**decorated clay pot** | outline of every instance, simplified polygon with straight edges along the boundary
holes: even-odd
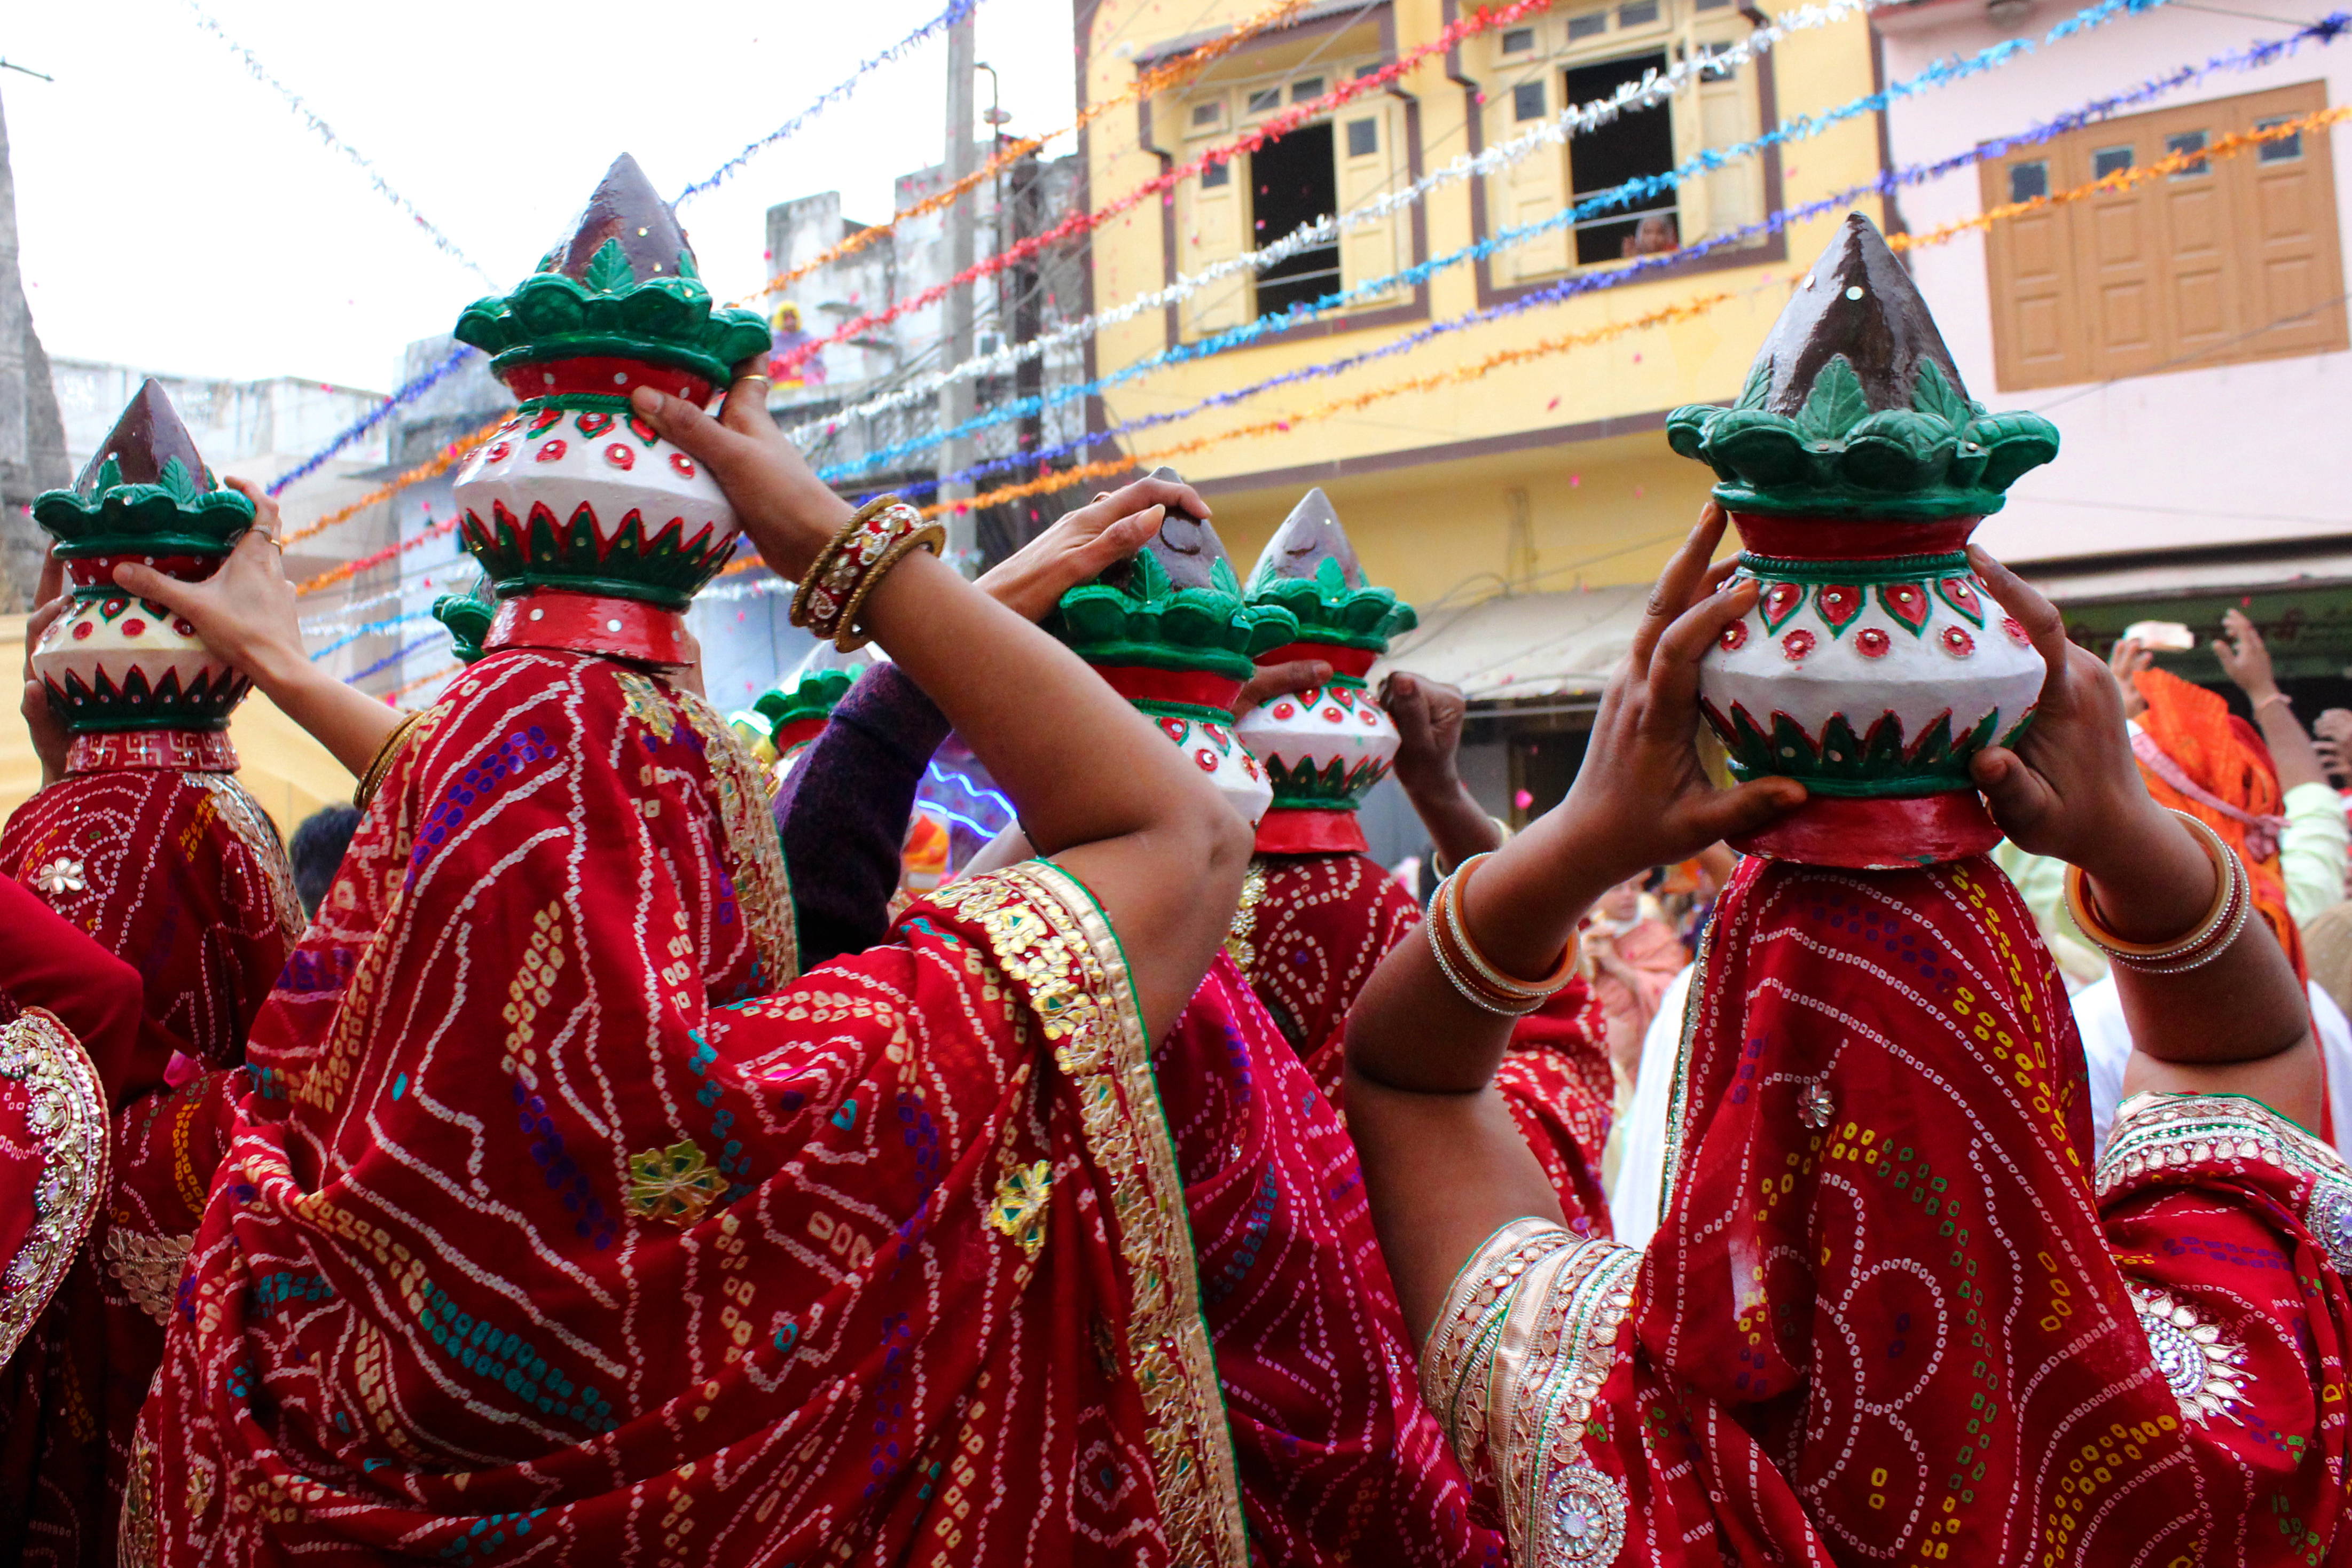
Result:
[[[1307,491],[1269,542],[1252,573],[1246,596],[1253,605],[1286,612],[1298,626],[1298,640],[1259,655],[1264,666],[1311,659],[1329,664],[1335,672],[1324,687],[1275,698],[1244,715],[1238,729],[1244,742],[1265,762],[1274,790],[1273,808],[1259,828],[1257,847],[1264,853],[1363,852],[1368,847],[1354,815],[1370,790],[1388,773],[1399,746],[1398,731],[1367,689],[1365,677],[1393,635],[1415,625],[1414,612],[1388,589],[1370,586],[1329,499],[1316,488]]]
[[[1283,608],[1246,604],[1221,542],[1206,521],[1171,510],[1158,532],[1137,556],[1065,595],[1047,626],[1184,751],[1253,826],[1264,816],[1274,795],[1265,769],[1236,735],[1234,707],[1257,656],[1293,639],[1297,622]],[[1174,470],[1161,468],[1153,477],[1175,479]]]
[[[513,292],[476,302],[460,317],[456,336],[492,354],[492,369],[521,400],[515,415],[463,461],[454,486],[464,543],[482,565],[498,607],[481,646],[565,646],[675,663],[688,657],[677,616],[731,556],[739,531],[734,513],[713,479],[632,411],[627,398],[640,385],[702,405],[727,381],[731,364],[767,346],[766,326],[755,311],[715,308],[681,230],[632,158],[617,159],[568,236]]]
[[[730,723],[766,770],[772,795],[780,791],[812,742],[823,732],[833,710],[865,669],[879,661],[868,647],[843,653],[830,641],[820,640],[784,682],[756,699],[751,709],[730,715]]]
[[[188,625],[160,605],[131,596],[111,581],[116,565],[135,561],[187,582],[210,577],[253,521],[254,506],[244,495],[215,485],[163,388],[152,379],[145,382],[73,489],[42,494],[34,506],[37,521],[56,539],[73,602],[49,626],[32,653],[32,669],[59,721],[77,734],[140,730],[220,731],[251,683],[205,649]]]
[[[1979,520],[2002,504],[2009,483],[2056,452],[2056,431],[2032,414],[1991,415],[1969,398],[1923,301],[1869,221],[1857,213],[1798,286],[1734,406],[1680,408],[1667,421],[1674,448],[1711,464],[1743,545],[1740,571],[1760,584],[1757,608],[1726,630],[1700,665],[1700,700],[1738,776],[1794,776],[1810,791],[1804,807],[1733,847],[1779,858],[1860,868],[1933,863],[1990,849],[2000,837],[1969,780],[1969,761],[1988,746],[2011,743],[2031,721],[2046,672],[2024,632],[1990,595],[1963,552]]]

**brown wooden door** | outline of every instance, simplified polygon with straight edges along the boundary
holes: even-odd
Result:
[[[1987,241],[1999,385],[2018,390],[2347,348],[2340,247],[2328,142],[2325,133],[2193,164],[2170,174],[1995,223]],[[1980,186],[1988,207],[2077,186],[2109,173],[2147,166],[2173,153],[2193,154],[2226,136],[2326,107],[2326,84],[2315,82],[2111,121],[1980,166]]]

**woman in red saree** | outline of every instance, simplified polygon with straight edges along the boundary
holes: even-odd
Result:
[[[1569,1235],[1484,1079],[1501,1048],[1500,1031],[1458,997],[1423,946],[1400,949],[1373,982],[1349,1035],[1349,1106],[1385,1249],[1423,1349],[1423,1387],[1525,1561],[1543,1563],[2314,1563],[2351,1557],[2341,1364],[2352,1318],[2352,1175],[2295,1121],[2316,1114],[2316,1069],[2297,982],[2263,923],[2252,921],[2194,974],[2128,974],[2137,1089],[2101,1163],[2086,1148],[2080,1059],[2057,977],[2015,892],[1981,858],[1923,870],[1855,874],[1769,861],[1743,868],[1713,923],[1682,1079],[1666,1222],[1644,1252]],[[1719,514],[1704,522],[1668,573],[1597,722],[1592,759],[1564,806],[1489,864],[1463,916],[1491,961],[1513,975],[1544,972],[1594,896],[1626,870],[1761,825],[1801,796],[1786,779],[1713,791],[1692,751],[1696,658],[1755,591],[1708,592]],[[2193,926],[2215,900],[2216,863],[2137,784],[2112,683],[2039,597],[1981,555],[1973,563],[2032,634],[2052,671],[2036,727],[2017,752],[1990,752],[1975,774],[2006,832],[2028,847],[2075,860],[2122,939],[2154,943]],[[1409,1153],[1436,1142],[1454,1152],[1439,1167]]]
[[[881,580],[860,617],[958,722],[1052,858],[949,889],[910,909],[893,943],[796,979],[782,861],[753,766],[709,708],[642,663],[555,647],[488,653],[407,736],[384,774],[333,890],[254,1033],[253,1070],[173,1310],[164,1365],[141,1426],[122,1529],[126,1563],[594,1560],[727,1563],[863,1556],[942,1563],[1242,1563],[1243,1531],[1171,1146],[1151,1083],[1147,1045],[1189,998],[1222,935],[1247,836],[1186,762],[1056,645],[919,552]],[[731,394],[724,424],[642,390],[636,412],[716,474],[771,563],[796,577],[850,514],[772,431],[756,382]],[[1133,510],[1180,498],[1145,484],[1126,493]]]

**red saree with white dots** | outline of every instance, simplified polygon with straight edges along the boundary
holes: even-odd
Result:
[[[1117,940],[1082,888],[1038,863],[948,888],[911,907],[891,943],[794,979],[789,899],[764,791],[749,759],[702,702],[611,660],[509,649],[476,664],[410,738],[373,803],[326,903],[253,1034],[254,1092],[241,1101],[172,1313],[163,1369],[140,1425],[121,1525],[124,1563],[635,1562],[1241,1564],[1245,1534],[1174,1156]]]
[[[238,1063],[248,1030],[304,923],[283,848],[268,816],[237,782],[225,736],[149,731],[83,736],[70,752],[75,769],[19,806],[0,832],[0,871],[134,972],[143,1016],[97,1064],[110,1104],[134,1119],[159,1091],[174,1052],[199,1067]],[[127,1257],[133,1273],[173,1272],[194,1214],[184,1214],[172,1232],[142,1232],[120,1204],[109,1201],[48,1309],[0,1370],[0,1561],[108,1564],[132,1426],[157,1363],[161,1333],[125,1277]],[[11,932],[29,947],[5,961],[12,975],[30,964],[79,963],[70,950],[19,923]],[[128,1151],[116,1150],[117,1178],[135,1169]],[[193,757],[219,766],[179,766]]]
[[[1400,942],[1416,936],[1424,914],[1412,896],[1378,863],[1361,854],[1260,854],[1254,862],[1228,950],[1234,953],[1256,994],[1328,1097],[1338,1100],[1342,1074],[1345,1017],[1381,961]],[[1611,1128],[1613,1089],[1601,1013],[1586,982],[1578,977],[1536,1013],[1517,1021],[1496,1083],[1529,1146],[1543,1165],[1577,1234],[1609,1234],[1609,1211],[1601,1179],[1602,1152]]]
[[[2015,891],[1987,860],[1867,874],[1749,860],[1718,909],[1681,1065],[1664,1224],[1643,1253],[1522,1220],[1491,1238],[1463,1271],[1422,1362],[1424,1389],[1524,1563],[2310,1564],[2351,1561],[2344,1355],[2352,1321],[2352,1177],[2330,1148],[2250,1100],[2143,1095],[2126,1104],[2102,1161],[2088,1151],[2082,1062],[2063,987]]]

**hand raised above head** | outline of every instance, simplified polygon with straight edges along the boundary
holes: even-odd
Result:
[[[741,363],[716,419],[690,402],[642,386],[633,391],[631,406],[664,437],[705,465],[726,494],[744,531],[770,567],[796,582],[856,510],[823,482],[767,412],[763,354]]]
[[[2032,725],[2014,748],[1989,747],[1971,761],[1971,774],[2000,828],[2022,849],[2082,866],[2096,880],[2137,883],[2152,868],[2181,868],[2200,897],[2212,887],[2201,847],[2148,796],[2125,727],[2123,691],[2110,666],[2068,640],[2058,611],[2044,597],[1979,548],[1970,548],[1970,562],[1993,598],[2024,626],[2047,671]]]
[[[159,604],[190,624],[208,649],[267,688],[306,664],[296,592],[284,573],[278,503],[250,481],[231,476],[223,482],[248,497],[256,506],[255,521],[210,576],[195,583],[175,578],[143,563],[125,563],[115,566],[114,582],[127,592]]]
[[[1383,679],[1378,700],[1399,731],[1401,744],[1392,768],[1400,784],[1410,793],[1424,793],[1452,784],[1457,775],[1457,758],[1467,711],[1466,697],[1458,687],[1405,671],[1395,671]]]
[[[1726,531],[1727,517],[1712,501],[1654,587],[1629,653],[1604,691],[1583,763],[1559,811],[1574,818],[1579,835],[1601,857],[1589,873],[1599,891],[1654,866],[1684,861],[1718,840],[1750,833],[1786,814],[1807,798],[1803,784],[1788,778],[1761,778],[1726,791],[1708,778],[1696,752],[1698,663],[1725,628],[1754,607],[1759,589],[1753,579],[1734,579],[1735,562],[1707,564]]]
[[[1275,699],[1318,688],[1329,680],[1335,671],[1329,663],[1318,659],[1301,659],[1258,667],[1235,700],[1234,713],[1237,720]]]
[[[1089,581],[1115,563],[1130,557],[1154,536],[1171,508],[1195,517],[1207,517],[1207,506],[1188,485],[1148,478],[1098,496],[1088,504],[1064,514],[1032,541],[979,578],[978,586],[1028,620],[1042,622],[1068,590]]]

